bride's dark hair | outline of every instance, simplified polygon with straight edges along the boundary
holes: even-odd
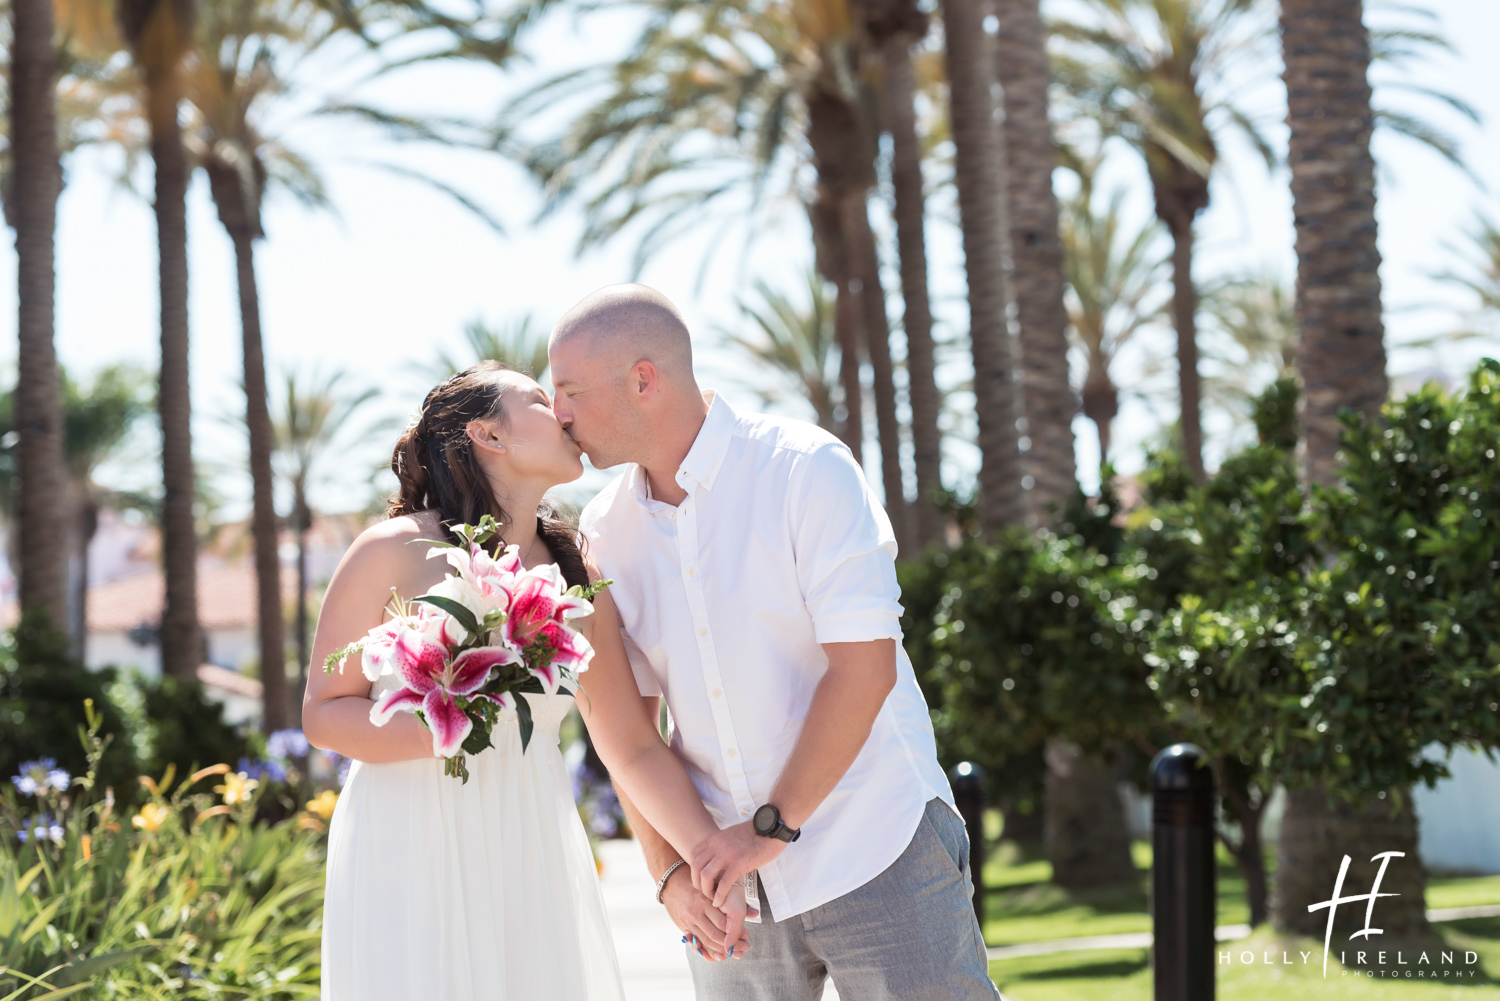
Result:
[[[450,527],[460,524],[476,524],[483,515],[490,514],[500,524],[502,536],[514,521],[495,499],[465,430],[471,421],[496,419],[505,423],[500,373],[512,370],[498,361],[484,360],[434,387],[425,398],[419,419],[399,437],[390,466],[399,481],[399,491],[387,503],[388,518],[435,510],[448,537],[456,542]],[[551,506],[544,504],[536,511],[537,530],[569,585],[588,585],[588,576],[575,528],[562,520]]]

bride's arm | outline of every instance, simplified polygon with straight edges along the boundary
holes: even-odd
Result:
[[[411,558],[403,537],[388,522],[363,534],[343,557],[330,583],[318,619],[303,706],[303,730],[311,745],[371,764],[433,757],[432,737],[412,713],[397,713],[381,728],[370,722],[370,682],[363,674],[358,653],[348,657],[342,667],[329,674],[322,667],[329,654],[359,639],[383,621],[393,584],[400,584]]]
[[[661,738],[656,719],[650,717],[626,655],[613,602],[607,590],[596,597],[594,614],[576,624],[585,626],[595,653],[588,670],[580,676],[578,705],[596,749],[613,779],[657,832],[684,858],[701,840],[719,831],[676,755]]]

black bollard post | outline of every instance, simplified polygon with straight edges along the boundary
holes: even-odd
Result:
[[[1153,798],[1152,827],[1153,858],[1152,883],[1154,1001],[1212,1001],[1215,997],[1215,946],[1216,882],[1213,811],[1214,784],[1207,754],[1193,744],[1179,743],[1161,750],[1151,762],[1150,779]]]
[[[984,922],[984,901],[983,868],[985,856],[985,840],[983,826],[983,813],[985,805],[984,772],[979,765],[965,761],[958,764],[950,771],[949,776],[957,807],[967,830],[970,848],[969,869],[974,886],[973,905],[982,930]]]

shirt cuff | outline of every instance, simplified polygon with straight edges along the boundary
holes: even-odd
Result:
[[[900,640],[902,636],[899,615],[893,612],[869,610],[855,610],[820,616],[814,620],[815,637],[818,644],[852,642],[862,642],[884,639]]]

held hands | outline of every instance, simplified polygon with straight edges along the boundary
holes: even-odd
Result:
[[[677,874],[668,881],[661,898],[673,923],[686,935],[693,939],[700,954],[710,962],[723,961],[731,955],[735,958],[743,956],[750,947],[744,929],[747,907],[742,887],[736,887],[726,900],[723,908],[716,907],[711,899],[700,891],[688,880]]]
[[[703,894],[711,897],[713,906],[723,908],[735,889],[736,882],[746,873],[760,868],[776,859],[786,847],[786,843],[778,839],[758,836],[749,821],[721,830],[707,838],[696,847],[687,861],[691,868],[693,885]],[[744,894],[741,886],[738,893]]]

